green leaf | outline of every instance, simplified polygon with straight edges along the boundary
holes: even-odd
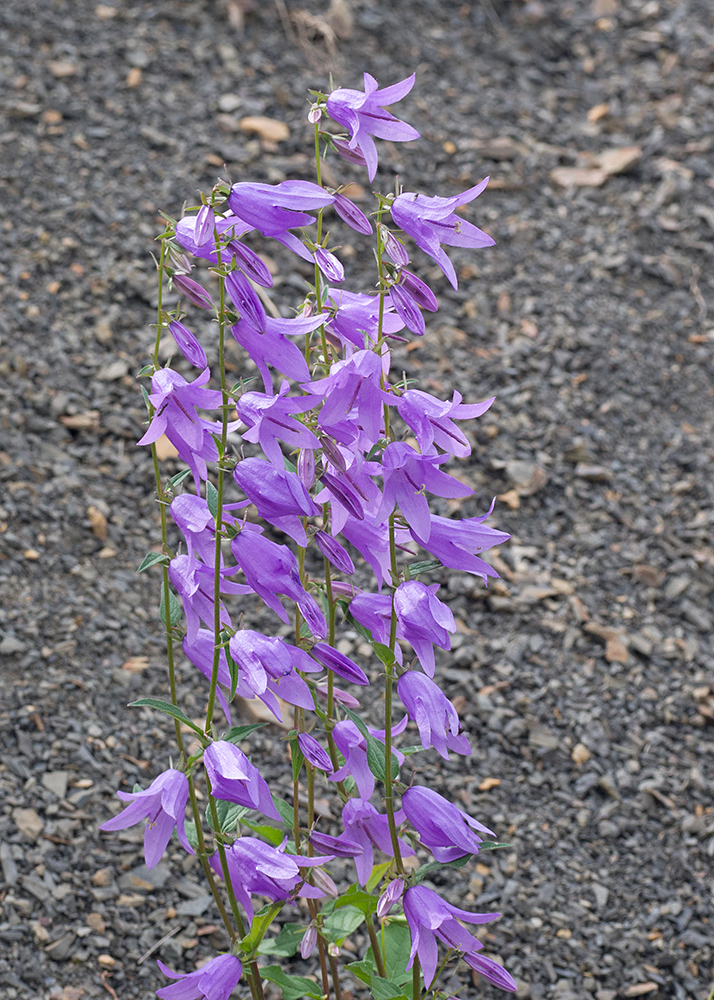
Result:
[[[392,861],[389,861],[374,865],[365,886],[365,890],[370,893],[378,886],[382,879],[392,866]]]
[[[253,952],[258,948],[262,941],[264,936],[273,920],[281,910],[284,904],[283,900],[265,906],[256,913],[253,918],[250,931],[240,942],[241,950],[247,953]]]
[[[288,740],[291,750],[292,765],[293,783],[297,782],[305,759],[296,738]]]
[[[471,859],[475,855],[467,854],[448,863],[443,863],[434,861],[426,864],[417,869],[414,875],[416,881],[421,882],[430,874],[448,867],[458,869],[464,867]]]
[[[337,910],[337,909],[324,920],[323,930],[328,939],[341,946],[345,939],[365,921],[365,914],[355,906],[347,905]]]
[[[170,589],[168,592],[169,606],[170,624],[166,620],[166,600],[164,582],[162,579],[160,601],[160,619],[165,628],[169,629],[179,624],[182,617],[182,608],[178,599]]]
[[[164,553],[152,551],[145,556],[136,572],[140,573],[157,564],[168,565],[169,561],[168,557]]]
[[[147,410],[150,414],[154,411],[150,400],[149,395],[144,385],[140,386],[142,394]]]
[[[236,744],[249,736],[253,732],[263,727],[267,723],[258,723],[232,727],[223,735],[222,739]]]
[[[507,848],[511,847],[512,845],[508,843],[501,842],[483,841],[479,846],[479,852],[486,850],[493,850]]]
[[[282,928],[277,938],[264,939],[258,947],[258,954],[274,955],[280,957],[291,957],[296,953],[306,930],[304,926],[293,924],[286,924]]]
[[[234,660],[230,653],[228,646],[224,647],[224,651],[230,675],[230,690],[229,701],[232,701],[235,696],[239,679],[239,666]]]
[[[147,698],[143,698],[131,703],[127,707],[150,707],[169,715],[186,725],[205,740],[205,735],[200,727],[191,720],[176,706],[168,702],[159,699]]]
[[[188,841],[193,848],[197,851],[199,848],[199,844],[195,822],[192,820],[185,820],[185,830]]]
[[[273,801],[276,807],[276,808],[284,822],[288,827],[292,828],[294,821],[294,811],[292,806],[283,799],[273,796]]]
[[[274,846],[279,846],[285,838],[284,831],[272,826],[265,824],[255,824],[243,819],[243,824],[255,833],[263,837],[267,840]]]
[[[238,804],[219,799],[215,799],[218,822],[218,831],[225,833],[235,833],[238,823],[244,816],[250,812],[249,808]],[[206,817],[211,827],[215,829],[213,821],[212,811],[209,806],[206,812]]]
[[[369,986],[372,976],[376,968],[373,960],[368,959],[364,959],[360,961],[347,964],[345,967],[352,972],[354,976]]]
[[[299,1000],[303,997],[309,997],[315,1000],[322,1000],[322,989],[316,982],[305,977],[287,975],[279,965],[274,966],[267,966],[259,969],[261,976],[280,987],[283,1000]]]
[[[409,566],[409,572],[411,577],[415,577],[434,570],[441,567],[442,563],[438,560],[425,560],[423,561],[418,561],[410,565]]]
[[[411,948],[411,935],[407,926],[390,922],[384,927],[383,934],[385,956],[384,962],[388,980],[401,985],[412,980],[412,970],[407,971],[406,966],[408,962]],[[371,957],[369,951],[367,957]]]
[[[209,511],[214,519],[215,522],[218,512],[218,492],[215,486],[208,479],[206,482],[206,500]]]
[[[352,885],[345,891],[335,903],[335,910],[351,905],[357,908],[367,917],[371,916],[376,911],[377,905],[377,898],[361,889],[360,885]]]
[[[285,468],[288,472],[296,473],[297,469],[295,464],[283,455],[283,459]]]
[[[395,661],[395,654],[389,647],[379,642],[373,641],[372,644],[375,653],[382,663],[387,667],[391,667]]]
[[[402,986],[388,979],[383,978],[378,975],[372,975],[370,982],[371,993],[375,1000],[394,1000],[399,997],[399,1000],[408,1000],[405,994]]]
[[[169,483],[171,487],[175,489],[179,485],[191,474],[191,470],[189,468],[178,473],[169,479]]]
[[[137,373],[136,378],[146,377],[154,372],[154,366],[152,362],[146,365]]]

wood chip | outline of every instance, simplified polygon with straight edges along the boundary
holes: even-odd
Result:
[[[607,176],[611,176],[624,173],[638,162],[642,156],[642,151],[640,147],[634,146],[606,150],[597,155],[596,159],[597,165]]]
[[[585,631],[596,636],[605,642],[605,657],[608,662],[613,662],[626,663],[629,656],[627,648],[628,642],[627,637],[624,633],[609,627],[603,626],[595,622],[588,622],[585,626]]]
[[[603,169],[572,167],[558,167],[550,171],[550,178],[561,187],[600,187],[607,179],[608,175]]]
[[[608,103],[602,103],[593,107],[588,111],[587,116],[588,121],[594,123],[598,121],[609,114],[610,107]]]
[[[142,69],[139,67],[132,67],[127,74],[126,79],[126,85],[130,88],[135,88],[142,82]]]
[[[643,983],[635,984],[626,988],[624,992],[624,997],[634,997],[644,995],[655,991],[659,989],[658,984],[650,981]]]
[[[501,784],[501,779],[495,778],[484,778],[478,786],[480,791],[487,791]]]
[[[100,954],[97,960],[100,965],[107,967],[112,967],[116,965],[116,961],[111,955],[105,954]]]
[[[502,502],[506,503],[511,510],[517,510],[520,506],[520,497],[518,491],[515,489],[511,489],[504,493],[497,496],[497,499]]]
[[[71,429],[78,430],[99,430],[99,410],[91,410],[76,414],[59,416],[59,421],[65,426]]]
[[[577,743],[571,752],[571,758],[577,765],[581,765],[587,762],[591,757],[590,751],[588,749],[583,743]]]
[[[290,134],[288,126],[282,121],[264,116],[248,116],[240,119],[240,127],[244,132],[257,134],[262,140],[270,142],[280,142],[286,140]]]
[[[123,664],[121,669],[133,674],[140,673],[149,668],[149,662],[147,656],[133,656]]]
[[[108,532],[107,518],[97,507],[90,505],[87,509],[87,515],[93,534],[102,541],[106,541]]]

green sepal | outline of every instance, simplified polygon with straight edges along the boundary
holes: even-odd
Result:
[[[309,997],[315,1000],[321,1000],[323,995],[321,987],[313,980],[304,977],[287,975],[279,965],[260,967],[260,973],[262,977],[276,984],[282,992],[282,1000],[299,1000],[303,997]]]
[[[412,578],[416,577],[420,575],[442,567],[442,564],[440,560],[422,560],[409,565],[409,571]]]
[[[153,363],[149,363],[140,370],[135,377],[137,378],[146,377],[154,372],[154,367]]]
[[[498,849],[509,848],[513,846],[512,844],[503,842],[483,841],[479,846],[479,852],[486,850],[494,850]]]
[[[164,565],[168,565],[169,561],[168,557],[164,553],[152,551],[146,554],[146,555],[135,572],[140,573],[158,564]]]
[[[140,387],[142,394],[147,410],[151,415],[153,411],[153,407],[149,398],[149,395],[144,385],[141,385]]]
[[[236,744],[247,737],[255,731],[265,726],[267,723],[257,723],[240,726],[232,726],[222,737],[223,740]]]
[[[224,651],[230,675],[230,690],[229,701],[232,701],[235,696],[239,679],[239,666],[234,660],[230,653],[228,646],[225,646]]]
[[[150,707],[169,715],[187,726],[205,741],[205,735],[201,728],[191,720],[176,706],[168,702],[159,699],[149,698],[143,698],[129,704],[128,707]]]
[[[174,489],[188,477],[191,473],[191,469],[185,469],[175,475],[169,479],[168,484]]]
[[[160,602],[160,619],[165,628],[169,629],[178,625],[182,617],[182,608],[178,599],[171,590],[168,591],[169,601],[169,608],[170,624],[166,620],[166,598],[164,582],[162,579]]]

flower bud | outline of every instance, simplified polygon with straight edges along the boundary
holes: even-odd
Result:
[[[347,466],[344,458],[337,445],[327,436],[321,436],[320,442],[324,455],[328,460],[340,473],[345,474],[347,471]]]
[[[405,246],[384,226],[380,226],[380,235],[384,251],[396,265],[401,267],[406,266],[409,262],[409,255]]]
[[[324,891],[328,898],[337,899],[339,895],[337,888],[333,880],[325,871],[320,868],[313,869],[313,879],[316,886]]]
[[[353,204],[351,200],[341,193],[335,192],[333,206],[338,216],[354,230],[365,235],[371,235],[373,230],[370,221],[358,207]]]
[[[322,247],[318,247],[315,251],[314,255],[316,263],[328,281],[335,283],[341,283],[344,279],[344,268],[342,264],[334,254]]]
[[[206,244],[212,237],[214,233],[215,222],[215,218],[213,210],[210,205],[203,205],[196,216],[194,235],[196,245],[200,247]]]
[[[178,348],[189,363],[202,370],[206,368],[207,364],[207,358],[205,352],[195,336],[184,324],[179,321],[174,321],[170,323],[168,328],[174,339]]]
[[[301,942],[300,949],[301,957],[305,960],[308,958],[314,949],[317,942],[317,929],[311,924],[307,929]]]
[[[366,167],[367,165],[364,155],[359,148],[350,148],[350,145],[346,141],[333,137],[331,141],[337,153],[348,161],[360,166]]]
[[[359,700],[348,693],[334,686],[333,691],[333,696],[335,701],[348,707],[355,709],[360,708],[360,704]],[[317,693],[327,701],[328,696],[328,690],[327,685],[322,685],[317,688]]]
[[[183,274],[175,274],[172,280],[175,287],[187,298],[194,304],[201,308],[210,309],[214,308],[213,300],[209,294],[199,283]]]
[[[355,567],[349,555],[342,545],[336,539],[322,531],[318,531],[315,536],[315,540],[318,547],[324,556],[339,570],[349,575],[355,574]]]
[[[327,950],[329,955],[335,958],[339,957],[340,953],[340,949],[338,945],[333,942],[329,942]]]
[[[308,119],[309,123],[314,124],[318,123],[321,119],[322,115],[322,110],[317,104],[313,104],[310,109],[308,113]]]
[[[297,464],[297,474],[304,486],[308,489],[312,486],[315,480],[315,468],[314,451],[311,449],[302,449],[299,454]]]
[[[333,769],[331,761],[326,752],[315,738],[309,734],[303,732],[298,734],[297,740],[301,751],[308,762],[313,766],[327,773],[332,773]]]
[[[376,911],[379,918],[385,917],[402,895],[404,890],[404,880],[399,877],[390,883],[380,897],[378,902]]]

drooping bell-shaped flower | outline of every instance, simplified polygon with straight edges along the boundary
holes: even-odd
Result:
[[[232,954],[223,954],[215,957],[195,971],[187,974],[174,972],[158,959],[157,963],[162,973],[169,978],[177,981],[156,991],[157,996],[162,1000],[229,1000],[242,974],[242,966],[240,960]]]
[[[349,129],[350,134],[349,149],[361,151],[367,166],[369,181],[374,179],[378,163],[376,147],[372,136],[393,141],[409,141],[419,138],[419,133],[411,126],[390,114],[385,108],[405,97],[413,89],[415,74],[393,85],[379,90],[376,80],[369,74],[364,73],[364,92],[341,88],[335,90],[327,97],[327,111],[334,120]]]
[[[432,514],[429,530],[424,532],[410,523],[410,531],[413,539],[440,561],[446,567],[481,576],[485,585],[489,577],[498,578],[498,572],[478,555],[494,546],[504,543],[510,537],[507,533],[484,525],[483,521],[490,515],[493,508],[493,503],[487,514],[479,517],[456,520]]]
[[[467,737],[460,733],[461,728],[458,714],[452,703],[443,693],[436,683],[424,674],[414,669],[402,674],[397,683],[397,692],[409,715],[410,719],[416,723],[418,728],[422,747],[426,749],[433,747],[444,759],[448,759],[448,749],[463,755],[469,755],[471,750]]]
[[[436,453],[435,445],[454,456],[465,458],[471,454],[471,447],[466,437],[452,421],[476,418],[486,412],[494,402],[495,396],[478,404],[462,404],[462,395],[455,390],[451,402],[441,400],[427,393],[417,389],[408,389],[398,398],[397,407],[400,416],[413,431],[422,454]]]
[[[335,725],[332,732],[333,738],[338,749],[345,759],[344,765],[332,774],[330,780],[337,782],[344,781],[347,776],[352,777],[356,783],[360,798],[366,801],[370,798],[374,791],[375,783],[374,777],[368,765],[367,756],[367,745],[365,737],[359,730],[355,723],[350,720],[342,720]]]
[[[319,448],[319,442],[313,432],[294,417],[298,414],[304,413],[315,405],[311,398],[287,397],[290,388],[287,380],[283,382],[277,395],[269,395],[251,391],[244,393],[239,399],[236,407],[238,415],[248,429],[242,436],[247,441],[259,444],[268,459],[280,468],[284,467],[283,456],[278,441],[284,441],[294,448],[304,447]]]
[[[455,213],[456,208],[472,201],[484,190],[488,182],[488,178],[459,195],[450,198],[430,197],[412,192],[406,192],[396,197],[391,206],[391,212],[394,223],[415,240],[417,246],[434,259],[454,288],[458,286],[455,270],[451,261],[441,245],[478,248],[491,246],[496,243],[491,237]]]
[[[232,743],[224,740],[211,742],[204,752],[203,761],[210,782],[212,793],[216,798],[235,803],[260,811],[265,815],[273,819],[280,820],[280,815],[274,805],[267,785],[257,769],[240,749]]]
[[[363,350],[355,353],[348,359],[334,363],[329,375],[322,379],[304,384],[302,389],[311,394],[322,397],[323,404],[318,417],[318,425],[326,433],[345,446],[358,448],[363,451],[369,450],[384,433],[384,405],[395,405],[396,399],[381,388],[386,368],[383,359],[372,351]]]
[[[354,230],[364,235],[370,235],[373,231],[372,225],[369,220],[364,214],[351,200],[341,193],[335,191],[334,196],[333,208],[342,220]]]
[[[286,246],[304,259],[311,261],[312,256],[306,246],[288,230],[310,225],[315,221],[309,212],[331,204],[335,197],[311,181],[287,180],[274,185],[244,182],[233,185],[228,198],[229,206],[237,216],[266,236],[274,239]]]
[[[144,790],[130,793],[118,791],[118,797],[129,804],[123,811],[100,826],[100,830],[110,832],[125,829],[147,819],[144,840],[144,856],[147,869],[152,869],[160,861],[175,828],[180,843],[188,853],[195,854],[185,834],[185,810],[189,792],[188,779],[183,772],[169,768],[161,774]]]
[[[349,682],[365,686],[369,685],[369,680],[364,672],[355,662],[335,648],[323,642],[317,642],[310,651],[310,655],[326,668]]]
[[[309,378],[309,370],[302,351],[288,336],[304,336],[322,325],[329,317],[329,313],[320,313],[310,316],[301,316],[291,319],[275,318],[266,316],[262,332],[257,332],[254,326],[243,319],[231,327],[231,331],[237,342],[246,350],[261,374],[266,392],[272,396],[273,385],[269,367],[296,381],[303,381]]]
[[[234,479],[252,503],[256,506],[259,516],[287,534],[303,547],[307,546],[307,538],[301,518],[319,514],[319,509],[296,474],[255,457],[245,459],[237,464],[234,471]]]
[[[406,581],[399,585],[394,594],[394,608],[399,626],[400,636],[411,643],[424,670],[429,676],[433,677],[435,666],[433,644],[443,649],[450,649],[449,632],[453,633],[456,629],[454,618],[450,608],[436,597],[437,584],[429,587],[419,581]]]
[[[451,803],[442,796],[430,789],[422,786],[412,786],[402,795],[402,806],[407,818],[418,834],[423,844],[431,850],[436,860],[443,863],[447,863],[469,854],[478,853],[482,839],[475,831],[494,837],[493,832]]]
[[[376,342],[379,328],[379,297],[360,293],[354,293],[343,290],[331,290],[327,297],[329,305],[335,310],[332,318],[326,328],[327,333],[344,347],[362,349]],[[404,328],[404,321],[394,313],[392,304],[386,301],[382,319],[382,333],[392,335]]]
[[[390,857],[394,857],[387,815],[378,814],[377,809],[370,803],[357,798],[352,798],[345,805],[342,812],[342,819],[346,836],[349,840],[358,844],[363,848],[363,853],[354,858],[358,880],[363,887],[369,878],[374,862],[374,846]],[[399,843],[402,856],[415,856],[412,848],[400,838]],[[404,813],[400,810],[395,812],[395,821],[398,825],[404,821]]]

